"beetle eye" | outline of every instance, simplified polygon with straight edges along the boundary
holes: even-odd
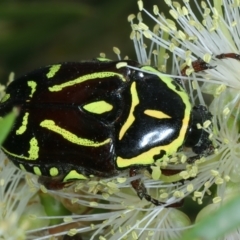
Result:
[[[95,114],[101,114],[111,111],[113,108],[113,106],[105,101],[101,100],[103,101],[98,101],[89,103],[83,106],[84,109],[89,112]]]
[[[172,117],[168,115],[161,111],[157,110],[154,110],[148,109],[144,111],[144,115],[145,114],[149,116],[154,118],[161,119],[171,118]]]

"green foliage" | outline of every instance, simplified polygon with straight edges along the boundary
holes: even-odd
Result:
[[[0,146],[4,140],[9,132],[10,131],[15,119],[16,115],[16,113],[15,112],[11,112],[11,113],[5,116],[4,118],[0,119]]]
[[[54,217],[50,219],[50,225],[58,224],[62,222],[62,218],[60,216],[58,219],[58,216],[70,215],[70,211],[69,211],[63,206],[61,202],[55,199],[51,196],[47,194],[41,193],[39,195],[43,206],[47,215],[50,216],[54,216]]]
[[[6,83],[9,72],[14,71],[17,77],[38,67],[64,61],[77,61],[91,59],[99,56],[99,52],[106,52],[109,58],[117,58],[112,50],[113,46],[119,47],[123,51],[123,56],[128,55],[135,59],[134,49],[129,38],[130,27],[126,17],[131,13],[137,11],[136,1],[92,1],[66,1],[62,0],[40,1],[14,0],[16,1],[0,1],[0,83]]]
[[[239,212],[240,206],[240,196],[238,196],[219,208],[214,214],[209,214],[209,216],[205,219],[196,224],[194,227],[186,231],[186,233],[183,237],[182,240],[214,240],[220,238],[222,239],[225,234],[229,233],[235,229],[240,226],[240,216]]]

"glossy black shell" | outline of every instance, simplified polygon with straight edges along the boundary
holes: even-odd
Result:
[[[101,177],[107,177],[112,176],[122,169],[134,166],[144,166],[152,164],[154,161],[179,149],[184,143],[192,124],[193,112],[187,95],[180,86],[171,79],[162,80],[160,76],[132,69],[132,67],[142,67],[135,61],[121,61],[129,66],[117,68],[118,61],[101,61],[96,60],[87,62],[68,62],[41,68],[15,80],[7,87],[6,94],[10,97],[0,103],[0,115],[4,116],[16,106],[19,111],[19,115],[11,131],[1,147],[16,166],[39,175],[53,177],[64,177],[72,171],[85,176],[93,175]],[[92,102],[106,102],[112,106],[111,110],[102,111],[101,114],[87,110],[83,107]],[[199,142],[202,132],[195,129],[193,145],[188,141],[191,147]],[[157,117],[147,114],[145,110],[153,110],[164,114]],[[49,127],[44,126],[45,120],[52,121],[56,125]],[[74,174],[64,180],[80,179],[81,177]],[[16,134],[21,127],[26,128],[22,134]],[[208,117],[200,116],[200,123]],[[139,103],[133,106],[137,96]],[[124,159],[124,164],[120,163],[119,159]],[[53,90],[55,86],[63,86]],[[199,121],[199,117],[195,121]]]

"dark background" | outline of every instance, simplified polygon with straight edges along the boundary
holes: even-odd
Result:
[[[127,20],[128,15],[132,13],[137,14],[138,12],[137,1],[129,0],[27,0],[0,0],[0,83],[6,83],[10,72],[14,71],[17,77],[38,67],[64,61],[78,61],[91,59],[98,56],[100,52],[105,52],[108,58],[116,59],[116,55],[112,51],[113,46],[120,48],[122,58],[126,55],[133,59],[136,59],[132,42],[129,37],[131,30],[130,25]],[[159,3],[159,0],[146,0],[143,5],[151,12],[153,4]],[[169,11],[165,3],[160,1],[161,7],[160,11]],[[146,15],[143,15],[146,20],[151,21]]]

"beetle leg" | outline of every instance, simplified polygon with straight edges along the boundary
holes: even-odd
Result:
[[[137,193],[137,194],[141,200],[144,198],[148,201],[152,203],[157,206],[165,204],[163,203],[165,202],[161,202],[153,198],[148,194],[146,189],[144,185],[139,178],[135,180],[131,181],[131,184],[133,188],[134,188]],[[134,168],[130,168],[129,173],[130,177],[136,176],[139,173],[138,169]]]
[[[198,72],[203,71],[209,69],[215,68],[217,66],[212,66],[207,63],[201,59],[199,59],[197,60],[192,62],[192,67],[194,70],[194,72]],[[235,59],[239,61],[240,61],[240,54],[232,53],[224,53],[214,56],[218,59],[223,59],[230,58]],[[181,74],[182,76],[186,76],[186,70],[190,67],[186,66],[181,70]]]
[[[45,176],[40,176],[38,179],[38,183],[44,185],[47,189],[52,190],[60,190],[72,184],[74,182],[64,182],[62,181],[63,177],[63,176],[54,177],[54,178],[49,177]]]
[[[192,63],[192,67],[194,70],[194,72],[198,72],[203,71],[209,69],[215,68],[217,66],[212,66],[205,62],[201,59],[199,59],[193,62]],[[186,71],[189,67],[190,66],[188,66],[184,67],[181,71],[181,76],[187,76]],[[175,80],[181,87],[182,85],[182,80],[179,78],[175,78]]]
[[[146,189],[144,185],[141,181],[140,179],[136,179],[136,180],[131,181],[131,184],[133,188],[134,188],[138,195],[140,199],[144,199],[142,198],[144,197],[146,193]],[[135,168],[130,168],[129,172],[129,176],[132,177],[137,175],[138,174],[138,170]]]
[[[152,203],[157,206],[162,206],[160,205],[166,204],[166,202],[162,202],[152,197],[148,194],[146,189],[144,185],[139,178],[130,182],[132,186],[135,190],[140,199],[146,198],[145,199],[148,201]],[[171,207],[177,208],[182,206],[183,204],[183,200],[179,200],[181,201],[165,206],[166,208]],[[129,173],[130,177],[136,176],[139,172],[139,170],[135,168],[130,168]],[[168,173],[169,175],[174,174],[177,172],[175,171],[171,172],[170,170]]]
[[[224,53],[222,54],[216,55],[215,57],[219,59],[221,59],[230,58],[235,59],[240,61],[240,55],[239,54],[231,53]]]
[[[215,68],[217,66],[212,66],[201,59],[199,59],[193,62],[192,63],[192,68],[193,68],[195,73],[198,72],[203,71],[209,69]],[[184,67],[181,71],[181,76],[187,76],[186,71],[189,67],[190,66],[188,66]]]
[[[209,145],[209,147],[202,152],[202,153],[188,158],[187,161],[188,164],[192,164],[197,160],[198,160],[203,157],[206,157],[212,154],[213,154],[215,149],[213,145]]]

